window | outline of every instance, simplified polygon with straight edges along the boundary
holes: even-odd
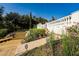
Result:
[[[65,20],[66,22],[66,19]]]
[[[71,16],[69,16],[69,19],[71,19]]]
[[[67,20],[68,22],[68,18],[67,16]]]
[[[66,19],[67,21],[67,25],[68,23],[68,17]]]

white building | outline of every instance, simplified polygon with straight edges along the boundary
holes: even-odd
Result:
[[[54,21],[43,24],[39,24],[38,23],[37,28],[46,28],[50,31],[48,32],[52,32],[52,31],[57,34],[67,33],[66,32],[66,28],[68,27],[72,27],[70,26],[75,25],[79,23],[79,11],[77,11],[70,14],[71,15],[66,16]]]

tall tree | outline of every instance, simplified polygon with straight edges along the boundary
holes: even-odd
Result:
[[[53,21],[56,20],[55,16],[52,16],[52,19],[49,21]]]
[[[52,16],[52,20],[56,20],[55,16]]]
[[[6,24],[8,29],[12,29],[10,28],[16,29],[16,27],[18,23],[18,22],[20,19],[20,15],[17,13],[9,12],[11,13],[6,14],[5,18],[6,20]]]
[[[3,16],[2,16],[4,11],[4,7],[2,6],[0,6],[0,28],[3,28],[4,27],[3,22]]]
[[[47,20],[41,17],[38,18],[39,23],[42,23],[43,24],[47,22]]]
[[[0,16],[2,16],[4,11],[4,7],[2,6],[0,6]]]
[[[30,21],[29,26],[29,30],[31,28],[32,24],[32,13],[30,11],[30,19],[29,19]]]

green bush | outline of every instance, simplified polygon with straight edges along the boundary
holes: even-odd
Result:
[[[50,45],[50,47],[51,47],[53,51],[53,55],[57,56],[61,55],[68,56],[74,56],[79,55],[79,28],[75,26],[73,27],[68,28],[67,33],[67,35],[62,35],[62,36],[60,40],[53,40],[55,39],[54,36],[55,38],[54,34],[52,34],[49,36],[49,40],[48,41]]]
[[[49,40],[52,42],[49,42],[53,44],[51,44],[53,51],[53,55],[60,56],[58,55],[69,56],[74,56],[79,55],[79,28],[78,28],[76,26],[68,28],[67,33],[67,35],[65,35],[63,34],[60,40],[59,39],[59,43],[58,40],[51,40],[53,41]]]
[[[68,29],[68,34],[67,35],[63,35],[63,37],[61,38],[63,50],[63,55],[72,56],[79,55],[79,27],[78,29],[75,25],[75,27],[72,27]]]
[[[6,29],[0,29],[0,38],[2,38],[7,34],[8,30]]]
[[[45,29],[30,29],[28,33],[27,34],[26,39],[25,37],[25,42],[29,42],[32,41],[45,37],[47,35],[45,31]]]
[[[52,52],[51,53],[55,56],[56,56],[59,55],[57,56],[62,55],[61,51],[61,47],[60,44],[61,46],[61,41],[60,40],[56,40],[55,35],[54,33],[50,33],[49,38],[47,40],[47,44],[48,42],[50,49],[51,47]]]
[[[56,38],[55,39],[55,34],[53,33],[50,34],[48,39],[47,40],[47,44],[45,46],[39,47],[27,52],[28,53],[22,54],[24,55],[28,55],[32,56],[35,55],[33,56],[38,55],[36,56],[40,55],[44,55],[42,56],[48,55],[61,56],[79,56],[79,27],[73,26],[75,27],[72,27],[68,28],[67,33],[67,35],[62,34],[64,35],[62,35],[60,40],[55,40]],[[48,50],[50,52],[47,53]],[[34,31],[33,29],[32,33],[33,31]],[[35,32],[36,32],[35,30],[34,34]],[[30,31],[30,33],[31,33],[31,32]],[[35,39],[34,38],[34,40],[35,40]],[[46,47],[46,46],[47,46],[48,47]],[[48,49],[49,48],[51,49]],[[46,48],[46,51],[45,50]],[[32,34],[32,35],[33,35],[33,34]]]

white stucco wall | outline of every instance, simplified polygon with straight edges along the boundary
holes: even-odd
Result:
[[[79,23],[79,11],[77,11],[71,14],[73,24]]]
[[[71,27],[73,25],[77,25],[75,24],[79,23],[79,11],[77,11],[70,14],[71,15],[66,16],[54,21],[50,22],[47,23],[42,25],[43,26],[39,25],[41,26],[37,26],[37,28],[43,28],[41,27],[46,28],[50,31],[48,32],[52,32],[52,31],[57,34],[59,34],[66,33],[66,29],[67,27]],[[46,26],[45,27],[45,25],[46,25]]]
[[[43,28],[43,26],[40,22],[38,25],[37,23],[37,28]]]

